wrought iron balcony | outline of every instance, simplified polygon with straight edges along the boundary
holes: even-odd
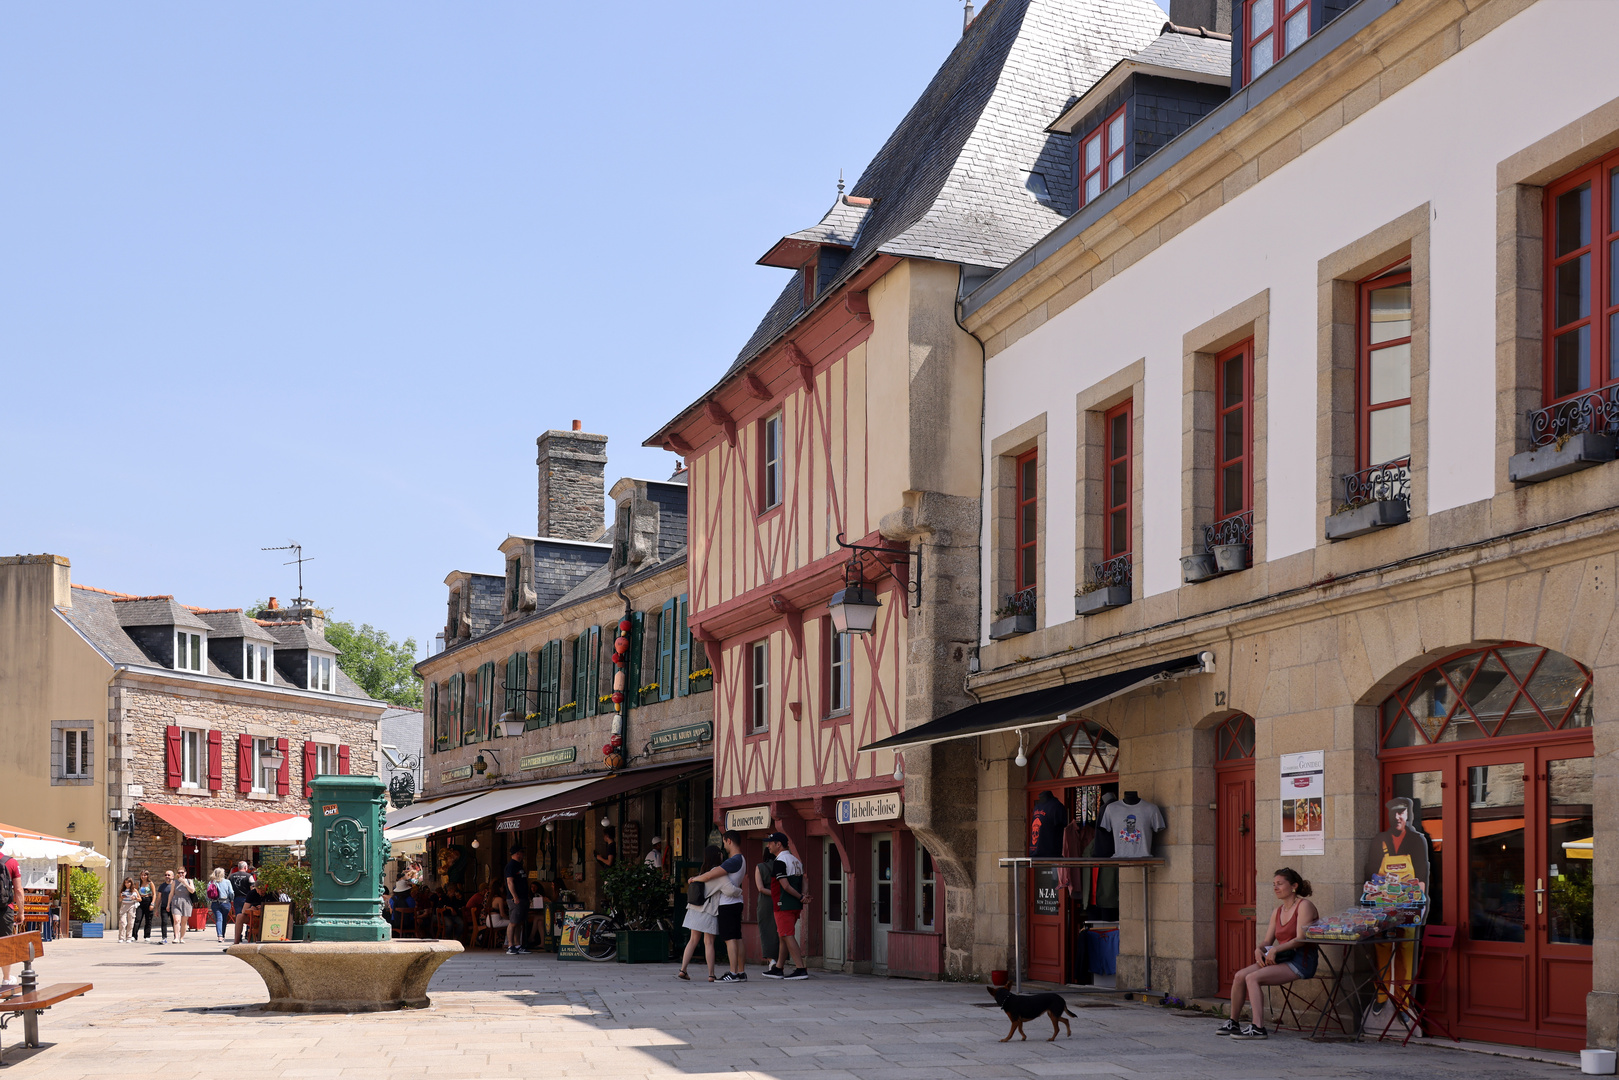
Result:
[[[1529,410],[1527,414],[1530,430],[1530,444],[1533,448],[1565,441],[1573,436],[1587,433],[1619,437],[1619,384],[1599,389],[1542,408]]]
[[[1128,589],[1132,588],[1132,555],[1128,553],[1092,565],[1092,583],[1095,589],[1118,587]]]
[[[1251,510],[1240,514],[1230,516],[1203,528],[1205,539],[1205,553],[1213,553],[1216,546],[1237,544],[1252,545],[1253,520]]]
[[[1037,605],[1037,586],[1032,586],[1008,595],[1002,609],[1008,616],[1015,615],[1024,615],[1031,616],[1036,613]]]
[[[1409,513],[1410,499],[1410,457],[1402,458],[1376,465],[1342,476],[1343,502],[1338,512],[1381,501],[1398,501],[1403,503]]]

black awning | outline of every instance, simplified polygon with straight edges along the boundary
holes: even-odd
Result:
[[[609,775],[579,787],[572,788],[559,794],[518,807],[497,816],[495,831],[519,831],[538,827],[548,821],[576,817],[592,805],[624,793],[672,782],[690,774],[710,768],[712,763],[708,758],[671,765]]]
[[[1195,673],[1204,669],[1200,657],[1193,655],[1130,669],[1078,682],[979,703],[860,748],[861,752],[905,747],[1018,729],[1057,721],[1066,714],[1123,694],[1149,683],[1181,674]]]

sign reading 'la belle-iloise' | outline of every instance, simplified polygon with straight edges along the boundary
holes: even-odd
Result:
[[[836,804],[835,819],[840,824],[896,819],[901,816],[902,800],[899,792],[873,796],[838,800]]]

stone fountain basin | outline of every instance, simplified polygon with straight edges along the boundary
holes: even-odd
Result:
[[[271,998],[265,1009],[288,1012],[370,1012],[429,1007],[426,989],[435,971],[451,957],[464,951],[460,943],[453,940],[403,940],[376,942],[327,942],[315,941],[243,943],[224,950],[252,966],[265,982]]]

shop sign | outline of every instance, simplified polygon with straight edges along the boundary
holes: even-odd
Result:
[[[1052,867],[1036,867],[1034,871],[1034,913],[1043,916],[1060,915],[1059,880],[1058,870]]]
[[[511,818],[496,821],[495,832],[511,831],[512,832],[520,831],[520,819],[516,818]]]
[[[425,837],[416,839],[394,842],[391,846],[391,851],[394,856],[405,855],[425,854],[427,846]]]
[[[471,779],[473,772],[472,766],[468,765],[459,768],[445,771],[441,773],[441,782],[448,783],[464,780]]]
[[[530,770],[574,762],[577,757],[577,747],[569,747],[523,756],[519,761],[520,770]]]
[[[700,745],[711,740],[713,735],[713,724],[710,719],[652,733],[649,739],[649,750],[654,753],[689,746]]]
[[[835,820],[840,824],[897,819],[901,816],[902,802],[900,793],[896,792],[875,796],[838,800],[836,804]]]
[[[1301,753],[1280,755],[1281,827],[1280,855],[1285,856],[1324,855],[1324,751],[1312,751]]]
[[[772,821],[768,805],[756,807],[726,811],[726,830],[738,832],[767,829],[772,828]]]

